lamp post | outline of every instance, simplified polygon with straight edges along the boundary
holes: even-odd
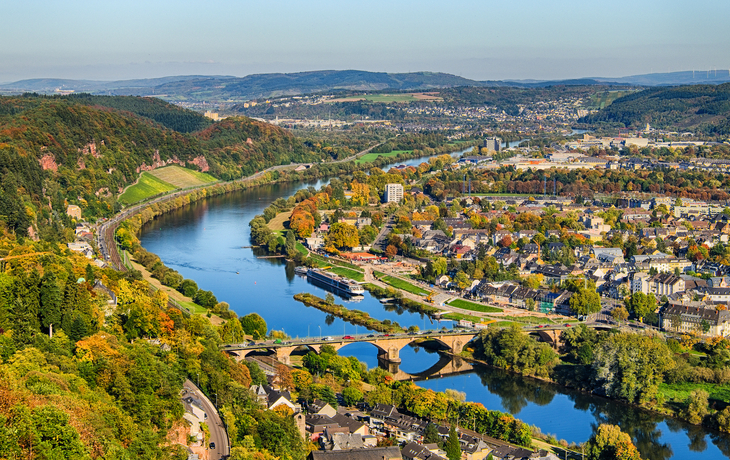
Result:
[[[321,325],[318,325],[319,330],[320,340],[322,339]]]
[[[199,373],[197,373],[197,385],[199,388]]]
[[[217,393],[215,393],[215,402],[216,400],[215,405],[217,409]]]

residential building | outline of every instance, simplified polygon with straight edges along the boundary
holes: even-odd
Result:
[[[402,184],[386,184],[385,188],[384,197],[384,202],[389,203],[393,202],[398,204],[403,198],[404,190]]]
[[[685,280],[678,276],[668,273],[660,273],[655,275],[649,279],[649,286],[650,292],[654,294],[658,297],[666,295],[666,296],[670,296],[676,293],[683,292],[685,289]]]
[[[307,458],[309,460],[402,460],[401,450],[396,446],[390,447],[382,447],[358,449],[330,451],[316,450],[311,452]]]
[[[680,304],[671,303],[660,311],[660,322],[663,330],[686,333],[692,332],[707,336],[716,336],[723,337],[730,334],[730,311],[726,310],[718,310],[712,307],[704,308],[700,306],[687,306]]]

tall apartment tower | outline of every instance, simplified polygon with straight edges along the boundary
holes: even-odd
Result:
[[[403,185],[399,184],[386,184],[385,189],[384,198],[384,202],[388,203],[392,202],[399,203],[403,198],[404,190]]]
[[[489,151],[499,152],[500,150],[501,143],[501,139],[497,137],[489,137],[484,140],[483,148],[485,148]]]

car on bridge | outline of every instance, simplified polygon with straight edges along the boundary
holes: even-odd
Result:
[[[354,337],[349,335],[346,335],[342,337],[342,339],[347,340],[352,340],[356,339]]]

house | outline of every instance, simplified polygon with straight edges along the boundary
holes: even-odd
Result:
[[[663,330],[688,333],[691,332],[707,336],[717,336],[722,337],[727,336],[730,332],[730,311],[726,310],[718,310],[712,307],[703,308],[702,306],[687,306],[680,304],[670,302],[670,304],[663,308],[660,312],[660,323]]]
[[[316,399],[306,407],[308,414],[317,415],[325,415],[329,417],[334,417],[337,413],[336,409],[332,407],[329,403],[318,399]]]
[[[660,273],[653,276],[649,279],[649,291],[659,297],[664,295],[669,296],[679,292],[683,292],[685,289],[685,280],[678,276],[668,273]]]
[[[317,250],[323,247],[324,245],[324,238],[320,237],[307,237],[309,238],[305,238],[305,242],[308,248],[312,250]]]
[[[74,241],[76,242],[66,244],[71,251],[78,252],[84,255],[86,258],[91,259],[93,258],[94,252],[93,248],[87,242],[83,241]]]
[[[358,449],[330,451],[316,450],[309,453],[307,460],[402,460],[401,450],[396,446],[390,447],[382,447]]]
[[[706,300],[711,302],[715,304],[726,304],[730,303],[730,288],[724,287],[709,287],[706,286],[702,287],[698,287],[693,291],[698,295]]]
[[[74,219],[80,220],[82,218],[81,214],[82,212],[80,207],[76,205],[69,205],[67,206],[67,210],[66,212],[68,216]]]
[[[543,265],[539,267],[536,273],[543,275],[546,283],[560,283],[564,282],[570,278],[573,272],[562,264],[556,264],[554,265]]]
[[[440,450],[436,444],[431,444],[423,445],[413,442],[412,442],[405,445],[402,450],[401,453],[404,460],[446,460],[446,458],[441,456],[436,453]]]
[[[260,402],[265,405],[267,410],[272,410],[279,406],[286,406],[290,408],[292,412],[297,413],[301,411],[301,406],[298,404],[294,404],[291,400],[291,394],[287,391],[279,391],[268,385],[252,385],[251,389],[257,397]]]
[[[631,283],[631,292],[633,293],[640,292],[646,294],[650,292],[649,283],[650,276],[648,273],[640,272],[636,272],[633,276]]]

